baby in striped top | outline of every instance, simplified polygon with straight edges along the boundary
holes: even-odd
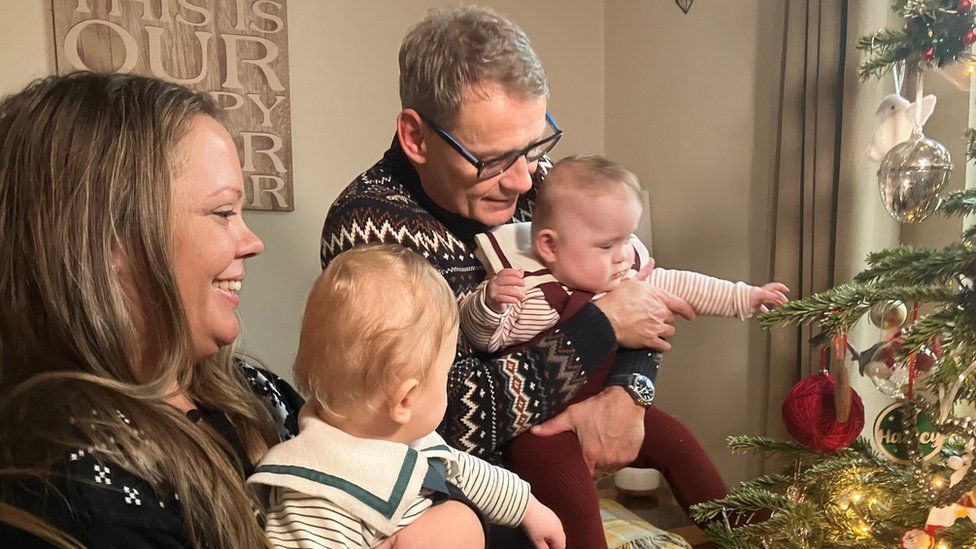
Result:
[[[556,325],[562,317],[572,313],[570,303],[599,298],[633,276],[646,277],[647,282],[685,299],[698,315],[749,318],[755,312],[786,303],[788,288],[781,283],[771,282],[760,287],[720,279],[695,272],[655,268],[646,248],[634,235],[642,212],[639,180],[632,172],[598,155],[575,155],[556,162],[539,188],[531,223],[503,225],[490,232],[476,237],[478,255],[490,275],[473,293],[463,299],[460,305],[460,323],[463,334],[475,349],[491,353],[526,342]]]
[[[458,315],[455,297],[443,277],[421,256],[397,245],[375,245],[350,249],[333,260],[314,285],[306,305],[294,375],[308,402],[299,414],[299,435],[272,448],[248,480],[266,499],[266,535],[276,547],[356,548],[390,546],[399,532],[434,505],[452,498],[473,505],[492,523],[523,528],[536,547],[565,548],[565,540],[560,520],[531,494],[529,485],[515,474],[448,446],[434,431],[444,416],[447,403],[447,378],[457,349]]]

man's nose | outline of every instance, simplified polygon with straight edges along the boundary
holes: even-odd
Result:
[[[517,192],[519,194],[523,194],[529,191],[532,185],[532,179],[527,160],[524,156],[520,156],[512,166],[502,174],[499,185],[508,190]]]

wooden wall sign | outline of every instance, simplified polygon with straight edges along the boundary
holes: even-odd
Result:
[[[209,93],[225,113],[224,120],[237,145],[241,160],[247,197],[245,208],[259,210],[294,211],[292,167],[286,0],[51,0],[57,71],[62,74],[80,70],[134,73],[153,76]]]

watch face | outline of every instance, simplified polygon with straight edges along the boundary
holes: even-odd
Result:
[[[655,398],[655,389],[652,381],[646,376],[639,374],[634,374],[631,379],[630,388],[633,395],[643,404],[649,406]]]

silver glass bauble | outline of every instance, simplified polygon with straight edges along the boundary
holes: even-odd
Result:
[[[908,312],[906,306],[901,301],[895,300],[876,303],[869,310],[869,320],[874,326],[883,330],[893,330],[902,326],[906,321]]]
[[[953,166],[949,152],[943,145],[924,136],[919,128],[915,128],[909,140],[895,145],[885,156],[878,171],[879,187],[883,204],[892,217],[901,222],[915,223],[925,219],[938,208],[941,198],[941,193],[949,179]]]

